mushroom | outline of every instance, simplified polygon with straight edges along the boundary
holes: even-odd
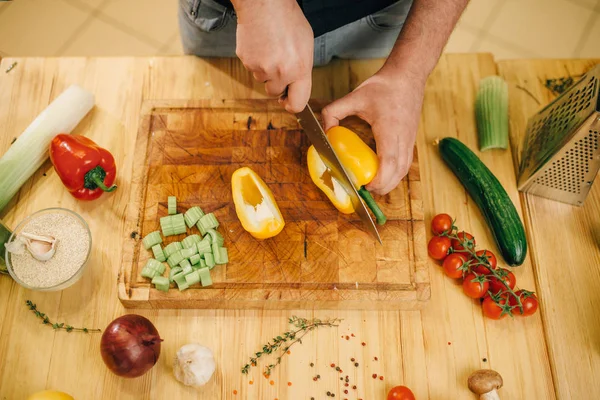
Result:
[[[500,374],[493,370],[478,370],[472,373],[468,379],[468,388],[474,393],[480,396],[480,400],[500,400],[497,390],[503,386],[503,380]]]

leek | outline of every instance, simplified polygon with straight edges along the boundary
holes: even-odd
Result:
[[[17,139],[0,159],[0,211],[5,207],[23,185],[47,159],[49,146],[53,138],[59,133],[70,133],[92,108],[94,104],[94,95],[76,85],[72,85],[60,95],[39,115]]]

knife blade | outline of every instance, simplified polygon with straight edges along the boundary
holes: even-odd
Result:
[[[302,112],[296,114],[298,121],[307,135],[310,141],[317,151],[324,163],[331,171],[332,177],[336,179],[348,193],[351,199],[355,211],[366,226],[368,231],[382,244],[381,238],[375,224],[364,203],[351,181],[347,172],[344,168],[332,147],[324,131],[308,103]]]

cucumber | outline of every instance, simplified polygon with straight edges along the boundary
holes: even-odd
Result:
[[[525,230],[515,207],[508,195],[498,180],[473,152],[457,139],[453,138],[444,138],[439,143],[439,150],[442,158],[462,183],[480,209],[491,230],[502,256],[509,266],[520,266],[525,260],[527,249]]]
[[[475,113],[479,138],[479,149],[483,151],[496,148],[507,149],[508,145],[508,85],[500,76],[491,76],[481,79],[475,103]]]

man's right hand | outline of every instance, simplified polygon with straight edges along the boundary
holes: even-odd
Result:
[[[254,79],[265,83],[266,94],[273,96],[281,96],[287,88],[287,97],[280,100],[288,112],[296,113],[305,108],[311,93],[314,39],[312,30],[296,0],[232,0],[237,16],[236,53],[246,68],[253,73]]]

